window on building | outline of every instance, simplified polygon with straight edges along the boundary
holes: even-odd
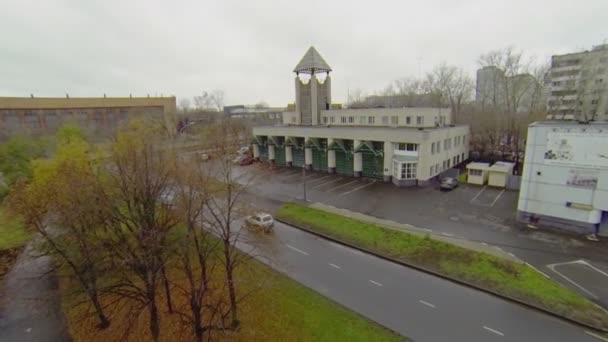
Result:
[[[348,119],[348,123],[353,124],[354,122],[354,116],[349,116]]]
[[[457,155],[456,158],[456,163],[459,164],[460,162],[460,155]]]
[[[444,145],[443,147],[445,151],[446,149],[446,152],[449,148],[449,144],[448,146],[449,139],[444,139]]]
[[[330,118],[330,122],[332,125],[335,121],[335,118],[336,117],[332,116]]]
[[[398,116],[392,116],[391,119],[391,124],[394,125],[398,125]]]
[[[346,118],[345,116],[341,116],[340,118],[340,122],[343,124],[347,123],[346,122]]]
[[[382,116],[382,124],[384,125],[388,125],[389,123],[389,117],[387,116]]]
[[[598,99],[593,99],[591,102],[591,104],[595,105],[598,104]]]
[[[448,159],[447,162],[447,168],[450,168],[451,164],[450,166],[450,159]]]
[[[296,118],[297,117],[293,116],[291,118],[291,123],[295,123],[296,122]]]
[[[371,125],[375,124],[375,117],[373,116],[368,116],[368,124],[372,124]]]
[[[396,161],[393,161],[393,175],[396,177],[398,177],[400,173],[399,171],[400,163]]]
[[[466,135],[463,135],[462,138],[462,143],[464,146],[466,139]]]
[[[411,143],[398,143],[396,147],[397,147],[397,150],[404,151],[417,151],[417,144]]]
[[[452,159],[452,163],[455,167],[457,164],[455,155]]]
[[[433,142],[431,146],[431,154],[435,154],[435,142]]]
[[[423,125],[424,123],[424,119],[423,121],[424,117],[422,116],[417,116],[416,119],[416,124],[419,125]]]
[[[480,176],[482,175],[482,171],[481,170],[473,169],[469,169],[468,171],[469,175],[474,176]]]
[[[463,152],[461,155],[461,161],[464,162],[465,160],[465,155]]]
[[[366,117],[364,116],[360,116],[359,119],[359,124],[364,125],[366,124]]]
[[[441,143],[439,140],[436,144],[437,153],[440,153],[441,151]]]
[[[323,123],[326,124],[328,123],[328,119],[325,115],[323,118]]]
[[[561,85],[561,81],[555,81],[551,83],[553,84],[552,85],[555,87],[557,87]]]
[[[432,176],[433,176],[435,172],[434,171],[434,165],[430,167],[429,171],[429,175]]]
[[[406,118],[406,124],[409,125],[411,124],[411,118],[412,117],[408,116]]]
[[[446,170],[447,169],[446,165],[447,165],[446,161],[444,160],[442,163],[442,170]]]
[[[404,163],[402,164],[401,165],[401,179],[415,179],[416,177],[416,173],[417,163]]]
[[[459,145],[460,137],[461,136],[456,136],[458,137],[454,137],[454,145],[455,147]]]
[[[601,79],[596,79],[595,82],[597,84],[601,84],[603,82],[603,78],[599,78]]]

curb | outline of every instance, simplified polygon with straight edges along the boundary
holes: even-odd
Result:
[[[353,244],[317,231],[308,228],[285,219],[275,216],[275,220],[301,230],[333,242],[349,247],[399,265],[417,270],[461,285],[487,293],[494,296],[546,314],[570,323],[599,332],[608,333],[608,328],[602,328],[571,318],[562,315],[544,308],[507,295],[502,294],[493,290],[476,285],[467,281],[461,280],[438,272],[424,267],[403,261],[394,258]]]

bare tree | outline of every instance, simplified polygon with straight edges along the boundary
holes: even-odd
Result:
[[[179,108],[183,114],[187,114],[189,112],[191,105],[190,99],[188,98],[181,98],[179,102]]]
[[[216,89],[210,92],[205,91],[200,95],[194,97],[194,104],[198,110],[207,111],[213,110],[219,112],[223,110],[224,104],[224,93],[221,89]]]
[[[129,298],[138,304],[137,310],[148,308],[150,332],[154,341],[158,341],[160,332],[160,319],[158,309],[158,289],[163,283],[164,268],[169,234],[178,223],[171,209],[170,197],[172,182],[172,171],[166,151],[160,148],[155,142],[157,132],[146,127],[132,124],[121,132],[112,146],[107,168],[108,178],[107,200],[102,207],[111,219],[112,224],[108,227],[103,240],[104,246],[111,256],[112,269],[116,283],[113,288],[113,293],[123,298]],[[170,291],[166,288],[166,295],[170,295]]]
[[[473,80],[460,68],[442,63],[426,75],[426,86],[429,92],[433,94],[438,101],[437,105],[442,106],[450,106],[455,121],[461,121],[462,106],[471,99],[473,88]]]

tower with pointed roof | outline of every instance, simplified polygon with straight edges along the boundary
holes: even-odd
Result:
[[[296,104],[296,124],[301,125],[316,125],[320,124],[320,114],[322,110],[330,109],[331,101],[331,79],[329,75],[331,68],[312,45],[294,69],[296,75],[295,82]],[[300,74],[310,74],[310,81],[306,83],[300,78]],[[325,81],[322,83],[318,80],[316,75],[321,73],[326,73]]]

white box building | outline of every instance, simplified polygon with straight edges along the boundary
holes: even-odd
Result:
[[[253,150],[255,158],[271,161],[276,164],[359,177],[379,178],[400,186],[409,186],[422,184],[446,170],[463,162],[468,158],[469,125],[451,125],[451,112],[449,108],[409,107],[397,108],[331,109],[331,88],[330,67],[312,46],[295,68],[295,111],[283,113],[283,123],[279,125],[253,127]],[[310,74],[310,79],[306,83],[299,74]],[[321,72],[327,75],[322,83],[317,77]]]
[[[583,233],[591,233],[598,224],[600,235],[608,235],[608,122],[594,122],[585,124],[563,121],[534,122],[528,129],[528,134],[520,194],[518,204],[518,215],[521,220],[528,221],[538,219],[541,226],[543,223]]]

